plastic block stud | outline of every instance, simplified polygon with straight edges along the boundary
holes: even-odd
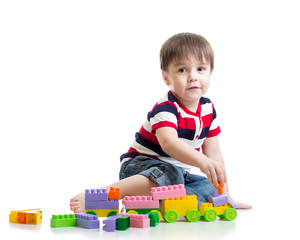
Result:
[[[152,196],[154,200],[161,200],[171,198],[183,197],[186,196],[186,190],[183,184],[179,184],[179,185],[166,186],[160,187],[155,187],[151,189],[151,196]]]
[[[100,228],[100,223],[98,217],[99,216],[89,214],[81,213],[76,213],[75,216],[77,220],[77,226],[79,227],[91,229],[96,229]]]
[[[110,190],[108,194],[108,198],[110,199],[119,200],[120,198],[120,188],[110,187]]]

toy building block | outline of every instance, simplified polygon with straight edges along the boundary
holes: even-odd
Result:
[[[215,207],[214,208],[212,203],[201,203],[201,205],[199,209],[199,214],[200,212],[201,219],[205,219],[207,221],[214,221],[218,215],[221,219],[232,221],[236,218],[237,214],[236,210],[233,208],[232,208],[230,203],[229,203]]]
[[[103,226],[102,230],[109,232],[113,232],[117,230],[117,218],[118,220],[119,216],[112,216],[110,217],[109,217],[103,220]]]
[[[99,217],[106,217],[114,215],[119,212],[119,208],[117,209],[85,209],[85,213],[96,215]]]
[[[120,198],[120,188],[110,187],[110,190],[108,194],[108,198],[110,199],[119,200]]]
[[[40,224],[42,220],[42,211],[21,211],[17,213],[18,217],[18,221],[19,223],[28,224]]]
[[[120,213],[116,215],[119,216],[129,216],[130,218],[130,227],[137,228],[145,228],[150,227],[150,218],[149,220],[148,215],[138,214],[134,214]]]
[[[159,216],[157,212],[149,212],[147,213],[149,220],[150,218],[150,227],[156,227],[159,223]]]
[[[119,200],[107,199],[109,200],[103,201],[90,201],[85,203],[85,208],[90,209],[119,209]]]
[[[149,220],[148,215],[143,215],[137,214],[139,215],[133,214],[134,215],[130,216],[130,226],[134,228],[146,228],[150,227],[150,218]]]
[[[183,197],[186,196],[186,190],[183,184],[179,184],[179,185],[166,186],[160,187],[153,187],[151,190],[151,195],[153,198],[153,200],[161,200],[171,198]]]
[[[224,185],[220,184],[218,185],[214,185],[214,187],[218,190],[219,194],[223,194],[223,189]]]
[[[40,224],[42,220],[42,211],[39,209],[28,209],[26,210],[12,210],[9,216],[9,222],[11,223],[15,223],[32,224]]]
[[[150,196],[125,196],[124,201],[124,205],[126,209],[140,209],[155,208],[155,209],[159,208],[159,200],[152,200],[154,199]]]
[[[85,192],[85,202],[96,201],[107,201],[108,199],[108,194],[106,189],[104,188],[102,189],[86,189]]]
[[[68,214],[70,215],[64,214],[66,215],[52,215],[51,223],[51,227],[66,227],[77,226],[77,220],[75,216],[75,214]]]
[[[99,229],[100,227],[100,223],[98,217],[99,216],[89,214],[81,213],[76,213],[75,216],[77,220],[77,226],[79,227],[91,229]]]
[[[225,204],[229,202],[228,196],[227,195],[223,193],[224,194],[218,194],[215,192],[209,197],[209,201],[211,204],[212,202],[214,207],[217,207],[221,205]]]
[[[177,198],[165,199],[163,202],[164,215],[168,210],[172,210],[176,211],[178,216],[186,216],[189,210],[194,209],[198,209],[198,203],[197,199],[195,195],[188,195],[188,196]]]
[[[116,223],[117,224],[116,226],[117,230],[126,230],[131,227],[130,216],[118,216]]]

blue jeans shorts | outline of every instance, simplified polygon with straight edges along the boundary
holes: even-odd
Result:
[[[175,185],[180,184],[184,184],[188,195],[196,195],[198,200],[198,204],[200,207],[201,202],[208,202],[208,198],[212,195],[213,192],[217,192],[214,186],[210,183],[206,177],[188,173],[181,168],[171,164],[145,156],[139,156],[127,161],[121,165],[119,176],[120,180],[137,174],[145,176],[160,186]]]

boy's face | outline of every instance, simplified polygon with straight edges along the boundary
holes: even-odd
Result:
[[[204,57],[202,63],[196,58],[192,56],[188,56],[190,57],[182,59],[179,61],[172,61],[169,65],[167,71],[162,72],[165,83],[168,85],[175,96],[183,105],[189,109],[196,110],[200,99],[207,91],[209,86],[211,73],[210,65]]]

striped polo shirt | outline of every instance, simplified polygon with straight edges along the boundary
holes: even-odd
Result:
[[[162,127],[173,127],[178,133],[178,137],[196,150],[199,151],[205,139],[211,137],[217,136],[221,131],[217,121],[217,117],[216,112],[212,103],[209,98],[201,97],[198,106],[197,112],[192,112],[182,105],[170,91],[160,100],[159,100],[148,114],[147,119],[135,136],[135,139],[127,153],[123,154],[120,159],[122,163],[139,155],[147,156],[173,164],[189,172],[191,170],[192,166],[181,162],[171,157],[164,152],[158,142],[155,132],[156,129]]]

